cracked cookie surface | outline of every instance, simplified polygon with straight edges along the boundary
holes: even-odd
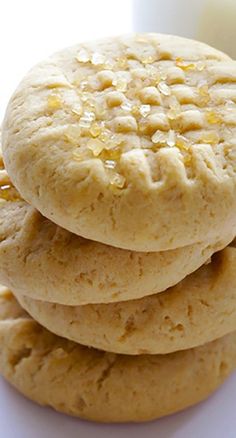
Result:
[[[235,123],[236,105],[236,63],[222,53],[202,43],[168,35],[143,34],[109,39],[79,45],[60,52],[32,69],[19,86],[9,103],[3,127],[3,139],[4,159],[12,181],[23,197],[44,215],[64,228],[84,237],[114,246],[137,251],[159,251],[178,248],[200,242],[204,239],[213,240],[219,233],[235,226],[236,198],[236,127]]]

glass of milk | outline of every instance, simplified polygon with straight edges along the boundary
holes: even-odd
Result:
[[[236,60],[236,0],[133,0],[133,23],[134,31],[139,32],[160,32],[178,35],[199,40],[207,43],[225,52]]]

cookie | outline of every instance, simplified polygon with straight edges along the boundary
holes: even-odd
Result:
[[[0,170],[0,281],[8,287],[32,298],[69,305],[78,305],[92,303],[102,303],[129,300],[160,292],[177,283],[204,263],[216,251],[223,248],[232,240],[233,236],[219,236],[219,241],[198,243],[184,248],[156,253],[133,252],[116,248],[82,238],[57,226],[24,201],[20,199],[5,170],[2,162],[2,170]]]
[[[154,34],[141,34],[107,39],[78,45],[61,51],[35,67],[27,74],[10,100],[3,125],[3,151],[6,167],[14,184],[24,198],[45,216],[64,228],[86,238],[113,246],[136,251],[163,251],[194,244],[203,240],[214,241],[220,234],[236,227],[236,160],[235,156],[236,144],[236,63],[226,55],[204,44],[174,36]]]
[[[79,343],[112,352],[126,354],[164,354],[180,350],[192,348],[214,340],[236,330],[236,247],[229,247],[214,255],[211,263],[207,264],[175,286],[160,294],[153,295],[142,299],[110,304],[79,306],[65,306],[32,299],[16,293],[19,302],[38,322],[54,333]]]
[[[151,420],[181,410],[206,398],[216,389],[235,368],[236,362],[236,337],[235,333],[201,347],[167,355],[142,355],[137,357],[112,354],[85,347],[51,334],[28,316],[17,304],[10,292],[2,291],[0,297],[0,372],[10,383],[26,396],[40,404],[50,406],[65,413],[87,419],[103,422],[137,422]]]
[[[232,235],[220,240],[216,243],[201,243],[180,249],[157,253],[145,253],[123,250],[81,238],[57,226],[45,218],[25,202],[8,202],[0,207],[0,281],[7,286],[33,298],[69,305],[114,302],[139,298],[159,292],[177,283],[204,263],[216,251],[226,246],[232,239]]]

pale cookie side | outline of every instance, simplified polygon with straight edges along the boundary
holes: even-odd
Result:
[[[236,330],[236,248],[230,246],[212,257],[212,261],[195,272],[173,287],[162,293],[139,299],[119,303],[81,306],[65,306],[32,299],[16,293],[20,303],[38,322],[54,333],[79,343],[112,352],[126,354],[164,354],[196,347],[221,337]]]
[[[34,298],[66,305],[80,305],[92,303],[102,303],[123,301],[139,298],[160,292],[177,283],[189,274],[197,269],[209,259],[213,253],[223,248],[232,240],[233,236],[219,236],[219,240],[214,242],[203,242],[183,248],[157,253],[134,252],[116,248],[82,238],[63,229],[44,217],[32,207],[23,200],[4,200],[0,206],[0,279],[1,283],[21,294]],[[11,195],[5,193],[8,189],[4,189],[4,197]],[[0,202],[1,200],[1,186],[0,188]]]

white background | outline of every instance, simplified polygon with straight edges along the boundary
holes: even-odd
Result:
[[[79,41],[113,34],[126,33],[132,31],[132,3],[128,0],[54,0],[26,1],[0,0],[1,10],[0,39],[0,120],[3,116],[4,109],[11,94],[26,71],[34,64],[52,52],[61,48]],[[0,437],[9,438],[109,438],[133,437],[144,438],[236,438],[236,417],[235,413],[236,397],[236,375],[233,375],[222,388],[205,402],[184,412],[152,423],[139,425],[100,425],[85,422],[56,413],[50,409],[42,408],[25,399],[0,378]],[[165,0],[159,3],[165,5]],[[173,0],[176,6],[177,0]]]
[[[3,117],[5,107],[10,96],[23,76],[34,64],[48,56],[53,52],[69,45],[73,45],[80,41],[111,35],[130,32],[131,28],[131,0],[37,0],[0,0],[0,118]]]

